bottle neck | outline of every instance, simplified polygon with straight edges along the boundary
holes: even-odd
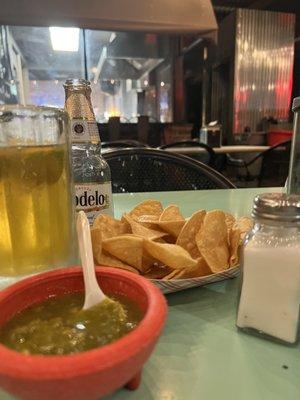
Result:
[[[65,92],[65,108],[69,115],[70,119],[83,119],[91,122],[96,121],[91,101],[90,95],[90,91],[86,90],[73,90],[67,88]]]
[[[96,145],[100,145],[100,139],[99,132],[92,106],[90,95],[91,92],[89,88],[84,88],[79,90],[66,87],[65,90],[66,95],[65,104],[65,108],[68,113],[69,117],[71,121],[71,141],[74,143],[91,143]]]

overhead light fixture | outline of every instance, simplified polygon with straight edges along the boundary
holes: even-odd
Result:
[[[111,34],[109,39],[109,43],[111,43],[115,40],[116,36],[116,33],[115,32],[111,32],[113,33]]]
[[[79,48],[79,28],[75,28],[53,27],[49,27],[51,41],[52,47],[54,51],[60,51],[77,52]]]

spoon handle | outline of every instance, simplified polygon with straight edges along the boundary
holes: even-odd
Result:
[[[83,309],[86,309],[97,303],[101,302],[105,297],[98,284],[96,277],[93,257],[91,237],[88,219],[83,211],[80,211],[78,214],[76,224],[77,229],[79,246],[80,254],[83,270],[85,290],[85,300]]]

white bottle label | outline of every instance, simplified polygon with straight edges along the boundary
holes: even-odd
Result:
[[[98,127],[96,122],[94,121],[88,121],[81,119],[75,119],[71,120],[71,126],[72,142],[94,142],[98,143],[100,141]]]
[[[83,210],[86,214],[90,224],[91,226],[98,214],[102,213],[106,214],[113,215],[113,206],[112,199],[111,182],[107,182],[103,184],[95,183],[75,184],[76,208],[76,212]]]

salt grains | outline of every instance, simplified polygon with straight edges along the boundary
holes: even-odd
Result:
[[[256,248],[254,239],[248,245],[245,250],[244,259],[243,281],[237,320],[237,326],[241,328],[251,328],[293,344],[297,338],[300,291],[300,246],[285,248],[280,247],[276,248]]]
[[[300,196],[290,196],[283,194],[276,193],[257,196],[254,201],[253,215],[255,219],[255,226],[245,243],[243,251],[242,276],[242,283],[236,323],[239,328],[248,332],[269,336],[288,343],[294,343],[298,340],[300,296]]]

